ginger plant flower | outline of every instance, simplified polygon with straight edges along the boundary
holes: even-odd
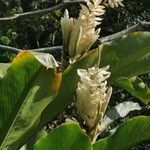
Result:
[[[104,3],[108,3],[109,6],[113,8],[118,7],[120,6],[118,5],[123,6],[124,6],[122,2],[124,0],[105,0]]]
[[[62,18],[61,19],[62,34],[63,36],[63,48],[66,53],[67,53],[68,49],[67,51],[68,48],[70,37],[73,27],[73,18],[69,18],[69,14],[67,8],[64,13],[64,17]]]
[[[87,4],[87,6],[81,4],[81,8],[78,19],[70,18],[67,10],[65,10],[64,16],[61,20],[62,33],[63,37],[63,45],[64,53],[69,56],[71,62],[75,61],[77,59],[89,50],[89,49],[99,36],[100,29],[95,30],[95,28],[96,26],[101,24],[101,20],[102,20],[101,16],[104,14],[105,10],[104,11],[104,6],[101,5],[102,0],[92,0],[92,2],[89,0],[85,0]]]
[[[99,69],[98,67],[94,67],[87,69],[89,70],[82,69],[78,69],[77,72],[80,78],[80,83],[79,81],[77,86],[76,93],[76,108],[78,113],[85,123],[89,128],[89,129],[93,129],[97,124],[102,122],[103,118],[104,115],[109,101],[112,93],[112,88],[107,86],[107,80],[110,76],[110,72],[108,71],[109,67],[110,66],[106,66],[106,67]]]

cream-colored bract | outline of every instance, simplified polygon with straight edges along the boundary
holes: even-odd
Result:
[[[119,7],[119,5],[122,6],[124,6],[122,2],[124,0],[106,0],[103,2],[109,3],[107,4],[111,6],[110,7],[114,8],[115,7]]]
[[[67,10],[65,10],[65,12],[64,16],[61,20],[61,24],[63,37],[63,46],[65,51],[68,52],[69,56],[71,61],[73,61],[81,56],[86,52],[87,52],[92,45],[97,39],[99,36],[100,29],[95,30],[95,27],[100,24],[102,19],[100,16],[101,16],[104,14],[105,10],[104,11],[104,6],[101,5],[101,0],[94,0],[91,2],[88,0],[84,0],[87,2],[87,6],[83,5],[81,5],[81,8],[79,16],[77,19],[69,18],[69,15]]]
[[[93,128],[98,122],[102,122],[103,116],[107,107],[109,101],[112,93],[112,89],[111,87],[107,87],[107,79],[109,78],[110,74],[109,70],[108,72],[109,66],[99,69],[98,67],[93,67],[88,69],[88,71],[84,69],[78,69],[77,72],[80,78],[80,83],[79,81],[77,86],[76,93],[77,97],[76,101],[76,105],[77,111],[86,124],[89,128]]]

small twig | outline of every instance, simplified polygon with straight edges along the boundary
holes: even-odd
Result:
[[[121,37],[128,34],[132,32],[139,31],[141,31],[146,30],[144,31],[148,30],[149,32],[150,28],[150,22],[139,22],[139,23],[128,28],[124,30],[114,34],[104,37],[98,39],[98,43],[101,44],[102,43],[111,41]]]
[[[57,5],[50,8],[48,8],[40,10],[28,12],[17,14],[13,15],[15,16],[8,17],[0,18],[0,23],[3,22],[1,23],[5,23],[9,21],[13,21],[17,19],[28,17],[38,16],[46,14],[51,12],[57,9],[63,8],[69,5],[82,2],[86,2],[83,0],[73,0],[75,1],[69,0],[64,0],[63,2]]]
[[[62,50],[63,47],[61,46],[53,46],[51,47],[42,48],[36,49],[31,49],[30,51],[42,52],[49,53],[50,52],[51,53],[56,52]]]
[[[62,49],[62,46],[52,46],[54,47],[50,47],[35,49],[30,49],[30,51],[40,52],[51,53],[55,53],[58,52],[59,54]],[[21,49],[16,48],[8,46],[2,45],[0,45],[0,50],[3,51],[9,51],[14,53],[18,53],[22,51]]]
[[[3,45],[0,45],[0,50],[12,52],[17,54],[18,53],[22,50],[12,47]]]

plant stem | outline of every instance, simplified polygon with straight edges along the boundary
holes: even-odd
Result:
[[[87,133],[90,138],[92,143],[95,143],[97,139],[97,138],[102,132],[102,131],[106,128],[98,123],[96,127],[94,128],[96,129],[94,129],[89,132],[87,132]]]
[[[61,68],[62,72],[68,67],[69,63],[69,59],[65,57],[63,56],[65,55],[62,55],[61,60]]]

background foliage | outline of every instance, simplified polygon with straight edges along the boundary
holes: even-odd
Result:
[[[49,14],[43,15],[39,17],[30,18],[21,20],[20,18],[15,22],[11,22],[7,24],[0,23],[0,44],[7,45],[21,49],[32,49],[57,45],[62,45],[61,31],[60,24],[60,19],[64,10],[57,10]],[[101,35],[102,36],[108,35],[122,30],[129,26],[135,24],[139,21],[148,21],[150,16],[150,9],[148,3],[149,0],[124,0],[125,7],[120,7],[115,9],[107,8],[108,10],[104,17],[101,27],[102,28]],[[38,10],[51,7],[61,2],[61,0],[32,0],[28,1],[24,0],[1,0],[0,11],[0,17],[4,17],[11,16],[16,13],[27,12],[35,10]],[[8,62],[12,60],[13,55],[8,52],[4,52],[0,51],[0,62]],[[79,4],[68,7],[70,11],[70,15],[76,17],[78,13]]]

